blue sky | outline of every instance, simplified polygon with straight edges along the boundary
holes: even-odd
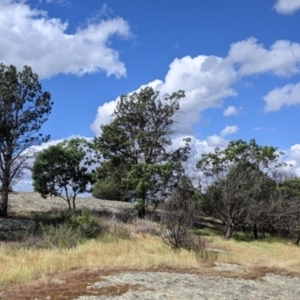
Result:
[[[73,136],[93,137],[100,133],[100,124],[108,123],[119,95],[134,91],[147,84],[164,93],[170,93],[182,89],[186,91],[186,97],[181,104],[183,112],[178,128],[178,139],[187,135],[193,136],[193,155],[213,150],[215,146],[225,147],[229,140],[255,138],[260,145],[273,145],[286,152],[286,159],[294,164],[294,168],[300,175],[300,141],[298,125],[300,112],[300,0],[168,0],[112,0],[108,1],[94,0],[30,0],[26,1],[0,0],[0,62],[22,68],[24,64],[30,65],[39,76],[44,89],[50,92],[54,102],[53,111],[42,131],[51,134],[52,142]]]

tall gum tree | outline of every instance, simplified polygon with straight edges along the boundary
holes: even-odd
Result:
[[[2,185],[0,203],[0,216],[7,216],[8,200],[8,195],[10,188],[14,181],[20,179],[28,160],[32,155],[28,149],[32,146],[41,144],[48,141],[51,136],[40,133],[41,128],[51,112],[52,105],[50,93],[42,91],[42,87],[38,80],[38,75],[32,72],[30,66],[24,66],[23,70],[18,72],[15,66],[6,66],[0,63],[0,180]]]
[[[167,187],[170,182],[174,181],[174,175],[179,173],[181,162],[186,160],[190,151],[189,143],[190,139],[183,139],[183,145],[173,150],[171,137],[174,135],[174,126],[176,121],[176,117],[180,109],[179,100],[185,96],[183,91],[179,90],[171,95],[167,94],[160,96],[159,92],[155,92],[151,87],[146,87],[138,92],[128,95],[122,95],[112,116],[112,121],[110,124],[101,126],[102,132],[101,136],[95,138],[95,145],[100,151],[106,163],[102,165],[106,168],[106,178],[111,176],[118,180],[126,198],[134,197],[140,201],[140,210],[143,215],[145,212],[145,208],[149,202],[154,201],[168,189]],[[118,178],[116,171],[120,164],[122,167],[122,178]],[[99,173],[104,179],[103,170],[100,166]]]

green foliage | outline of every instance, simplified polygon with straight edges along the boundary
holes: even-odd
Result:
[[[73,248],[75,247],[84,241],[84,238],[80,231],[75,231],[68,225],[70,224],[62,223],[56,226],[52,225],[48,225],[48,226],[41,225],[42,237],[44,243],[47,248],[59,249],[68,248]]]
[[[75,201],[77,194],[89,191],[88,186],[92,180],[92,176],[88,169],[84,164],[84,159],[86,155],[86,151],[83,146],[88,146],[88,143],[82,139],[73,139],[47,148],[37,155],[32,172],[33,184],[35,191],[39,192],[45,199],[48,195],[58,196],[64,199],[68,204],[69,209],[76,210]]]
[[[103,227],[96,218],[89,211],[85,210],[78,214],[66,214],[64,220],[58,223],[46,224],[40,223],[40,227],[42,234],[42,238],[47,247],[54,248],[72,248],[83,242],[88,239],[94,238],[103,232]]]
[[[203,209],[206,213],[222,221],[226,228],[226,237],[230,238],[235,230],[241,226],[252,224],[255,226],[265,223],[267,219],[267,212],[270,207],[273,198],[272,197],[276,187],[276,183],[266,174],[270,169],[278,167],[284,164],[279,163],[279,158],[282,153],[278,153],[276,147],[258,146],[254,139],[247,143],[241,140],[231,142],[224,150],[216,148],[214,153],[204,154],[196,166],[213,182],[207,188],[204,196]]]
[[[279,193],[280,193],[286,197],[291,199],[292,198],[298,198],[300,201],[300,178],[295,178],[287,180],[286,180],[278,185],[277,189]]]
[[[131,166],[131,170],[126,178],[122,182],[131,193],[137,199],[137,203],[136,207],[140,210],[149,203],[153,203],[155,204],[162,199],[166,197],[169,191],[174,184],[177,178],[174,176],[174,172],[177,168],[179,174],[180,171],[180,164],[176,162],[169,162],[162,164],[155,164],[139,163]]]
[[[94,185],[92,191],[93,197],[95,198],[107,200],[121,200],[122,195],[121,190],[121,184],[119,180],[119,182],[110,177],[107,178],[102,180],[98,179]]]
[[[249,143],[242,140],[232,141],[229,144],[224,150],[220,150],[219,148],[215,148],[215,152],[210,153],[206,154],[202,154],[202,158],[197,162],[197,168],[201,170],[205,175],[210,177],[215,176],[224,172],[228,172],[232,165],[236,165],[240,163],[248,162],[257,165],[261,169],[266,169],[270,167],[278,167],[284,165],[284,163],[280,163],[279,160],[280,156],[284,153],[277,151],[277,148],[269,146],[259,146],[253,138]]]
[[[114,181],[119,188],[120,194],[118,199],[128,200],[132,198],[141,199],[143,203],[141,210],[145,210],[145,206],[151,202],[156,201],[159,194],[168,191],[167,184],[174,179],[181,162],[186,160],[190,150],[189,145],[189,139],[184,140],[184,145],[176,149],[171,148],[172,143],[170,137],[173,133],[175,118],[179,110],[179,100],[185,96],[183,91],[160,97],[159,92],[155,92],[152,88],[148,87],[139,92],[128,95],[122,95],[112,116],[112,121],[109,125],[101,125],[102,135],[94,139],[96,148],[100,151],[105,161],[98,170],[98,177],[100,187],[103,188],[108,183]]]
[[[0,215],[7,216],[7,211],[8,195],[9,189],[14,183],[22,177],[24,170],[28,167],[26,161],[33,156],[27,149],[34,145],[38,145],[49,140],[50,136],[38,133],[51,112],[52,106],[50,93],[42,91],[42,87],[38,80],[38,75],[32,72],[31,68],[26,65],[20,73],[13,65],[7,66],[0,64],[0,180],[2,187],[0,203]]]

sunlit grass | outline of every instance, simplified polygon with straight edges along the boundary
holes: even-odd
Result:
[[[46,278],[47,274],[66,271],[77,268],[82,269],[96,268],[107,269],[122,269],[126,268],[143,269],[155,267],[167,267],[181,269],[195,268],[200,270],[203,266],[202,262],[194,252],[185,250],[173,251],[170,247],[163,243],[160,237],[143,234],[131,234],[131,238],[121,238],[109,233],[99,238],[91,240],[70,249],[41,249],[0,246],[0,286],[4,286],[9,283],[26,281],[36,278]],[[205,239],[209,248],[221,249],[230,252],[226,254],[220,254],[214,259],[224,262],[240,264],[245,272],[250,272],[259,267],[281,269],[287,272],[295,272],[300,274],[300,247],[284,240],[267,240],[249,241],[225,240],[222,236],[206,234]]]
[[[88,268],[92,267],[107,268],[148,268],[158,266],[167,266],[181,268],[198,267],[199,263],[196,258],[194,253],[183,250],[178,252],[173,251],[166,245],[162,243],[159,237],[145,236],[144,237],[138,236],[128,240],[108,236],[97,239],[91,240],[72,249],[52,250],[54,249],[9,249],[0,246],[0,264],[1,268],[0,277],[0,285],[4,285],[10,282],[17,282],[31,279],[35,277],[40,277],[46,274],[57,272],[63,272],[75,268]]]
[[[222,249],[231,253],[227,255],[220,255],[218,259],[227,262],[240,264],[246,271],[258,267],[282,269],[288,272],[295,272],[300,273],[300,247],[284,240],[281,241],[255,240],[249,242],[243,241],[238,241],[233,239],[229,240],[219,237],[214,237],[209,239],[212,247]]]

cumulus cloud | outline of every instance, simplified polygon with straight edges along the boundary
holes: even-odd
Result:
[[[239,109],[238,109],[234,106],[229,106],[229,107],[225,109],[223,115],[227,117],[237,115],[239,114]]]
[[[240,76],[242,76],[269,72],[278,76],[289,76],[300,72],[300,44],[291,42],[286,40],[278,40],[267,50],[262,44],[258,44],[256,38],[250,38],[233,44],[232,43],[227,59],[229,63],[235,65]]]
[[[268,50],[258,43],[254,37],[232,44],[227,57],[223,58],[215,56],[208,56],[200,55],[194,58],[189,56],[181,58],[177,58],[169,65],[169,69],[164,80],[155,80],[148,84],[162,93],[171,93],[180,89],[185,90],[186,97],[180,101],[182,115],[181,113],[182,121],[178,128],[179,134],[193,134],[192,127],[199,122],[201,116],[201,112],[207,108],[220,107],[225,98],[237,95],[232,86],[238,80],[244,76],[248,76],[263,73],[269,73],[278,76],[289,76],[300,72],[300,44],[284,40],[276,41]],[[112,113],[116,106],[118,98],[100,106],[98,109],[96,118],[91,126],[92,129],[97,135],[101,133],[100,125],[109,123]],[[230,116],[235,115],[240,111],[234,106],[229,106],[224,112],[224,116]]]
[[[300,9],[300,0],[276,0],[276,3],[274,7],[277,12],[281,14],[292,14],[296,12]]]
[[[288,84],[283,87],[279,88],[276,88],[268,93],[267,95],[262,98],[266,102],[265,111],[276,111],[280,110],[283,106],[297,105],[300,104],[300,83],[296,84]]]
[[[114,36],[118,36],[122,38],[130,38],[131,34],[129,25],[123,18],[117,18],[93,22],[89,22],[86,27],[78,28],[74,34],[67,34],[68,23],[56,18],[49,18],[46,12],[44,11],[31,8],[25,1],[3,0],[0,3],[0,61],[7,65],[12,64],[20,68],[26,64],[31,66],[36,73],[42,78],[48,78],[60,73],[69,74],[82,75],[86,73],[93,73],[102,71],[108,75],[114,75],[118,77],[126,75],[126,69],[124,63],[119,60],[119,52],[108,45],[110,38]]]
[[[220,134],[221,136],[222,137],[226,137],[224,136],[230,135],[236,133],[239,129],[238,127],[234,125],[235,126],[227,126],[222,130]]]
[[[290,171],[294,172],[297,176],[300,176],[300,144],[296,144],[292,146],[285,152],[285,154],[286,162],[292,165],[292,166],[290,169]]]
[[[149,83],[148,85],[159,91],[163,94],[168,93],[170,94],[180,89],[185,91],[186,97],[180,100],[181,112],[182,110],[180,127],[178,127],[178,132],[184,134],[191,134],[192,126],[198,122],[200,117],[200,112],[208,108],[214,107],[218,107],[222,104],[222,100],[228,97],[237,95],[231,86],[236,80],[236,72],[231,66],[224,62],[224,59],[214,56],[207,56],[201,55],[194,58],[187,56],[180,59],[176,59],[170,64],[169,69],[165,77],[164,81],[158,80]],[[97,135],[101,133],[100,124],[107,124],[111,118],[106,114],[114,111],[118,98],[99,107],[96,118],[91,127]]]
[[[226,147],[228,143],[229,142],[222,137],[215,134],[207,137],[207,142],[208,146],[212,147],[213,149],[217,147],[222,148]]]

